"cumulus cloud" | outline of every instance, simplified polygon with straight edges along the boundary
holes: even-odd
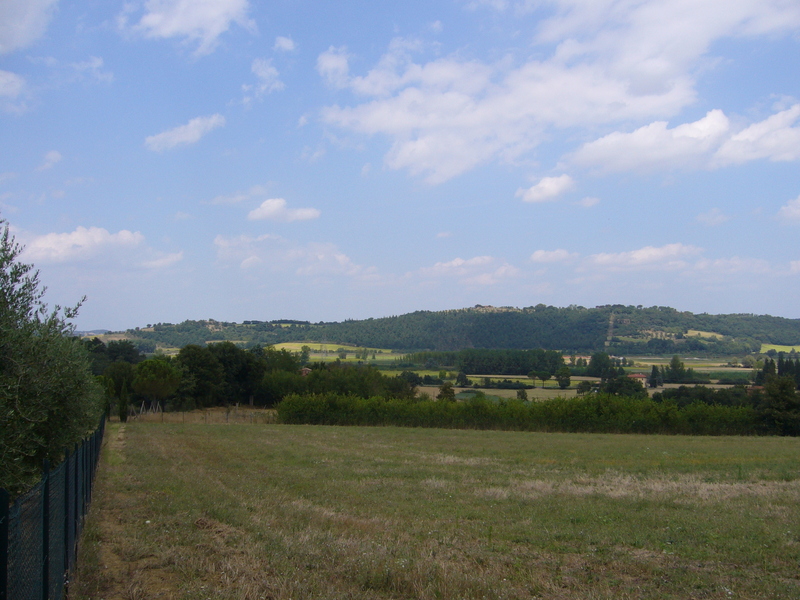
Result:
[[[667,160],[688,164],[682,153],[696,154],[709,145],[725,124],[720,111],[676,131],[668,130],[665,120],[696,101],[695,76],[709,61],[705,58],[715,41],[736,36],[761,36],[791,31],[800,26],[800,7],[784,0],[743,0],[734,4],[721,0],[668,2],[664,0],[577,2],[573,0],[546,2],[515,3],[523,24],[527,18],[535,32],[536,59],[517,61],[511,55],[493,63],[471,60],[459,54],[425,60],[416,57],[427,48],[411,40],[395,40],[377,64],[364,75],[352,75],[346,48],[332,48],[318,56],[317,69],[331,86],[352,91],[354,99],[350,105],[327,106],[322,112],[323,122],[360,134],[386,136],[392,144],[384,159],[388,167],[424,176],[430,183],[440,183],[490,160],[515,161],[552,136],[555,130],[654,121],[653,125],[625,142],[667,141]],[[647,166],[665,155],[645,153],[640,166]],[[584,159],[600,160],[588,150],[603,150],[594,146],[586,149]],[[536,15],[526,16],[527,6],[536,6]],[[625,168],[612,162],[613,168]]]
[[[685,245],[681,243],[674,243],[659,247],[647,246],[636,250],[617,253],[599,253],[587,257],[587,263],[591,266],[618,269],[652,268],[654,267],[671,269],[685,267],[687,264],[686,259],[701,253],[703,249],[690,245]]]
[[[715,207],[709,210],[708,212],[697,215],[696,220],[699,222],[708,226],[717,226],[729,221],[731,217],[723,213],[720,209]]]
[[[570,160],[577,165],[596,167],[605,172],[644,171],[683,168],[717,168],[762,159],[777,161],[800,160],[800,127],[794,126],[800,118],[800,103],[737,131],[732,126],[727,116],[720,110],[709,111],[703,119],[669,128],[666,121],[657,121],[630,132],[614,132],[584,145],[570,156]]]
[[[13,99],[19,97],[25,86],[25,80],[21,77],[12,72],[0,70],[0,97],[3,97]]]
[[[144,7],[145,11],[138,23],[132,29],[150,38],[182,38],[187,42],[197,43],[196,55],[204,55],[210,53],[216,48],[220,36],[229,30],[234,23],[250,31],[255,31],[255,24],[248,16],[249,4],[247,0],[146,0]],[[122,27],[127,27],[128,13],[123,13],[118,20]]]
[[[275,41],[274,50],[279,51],[290,52],[296,50],[296,44],[292,39],[288,37],[278,36]]]
[[[800,222],[800,196],[792,200],[791,200],[785,205],[781,207],[778,213],[778,217],[781,219],[792,222]]]
[[[141,266],[150,269],[159,269],[168,267],[180,262],[183,258],[183,252],[181,252],[166,254],[153,259],[142,262]]]
[[[710,259],[700,259],[692,267],[699,272],[708,272],[712,274],[716,277],[736,275],[744,273],[755,274],[766,274],[774,269],[767,260],[735,256],[730,258]]]
[[[258,84],[256,90],[257,95],[261,95],[268,94],[274,91],[279,91],[284,89],[285,85],[279,78],[279,71],[274,67],[269,59],[256,59],[252,62],[251,69],[258,79]]]
[[[737,164],[759,159],[767,158],[773,161],[792,161],[800,159],[800,127],[793,127],[800,117],[800,104],[796,104],[790,108],[777,113],[760,122],[753,124],[732,136],[719,148],[714,157],[714,163],[718,165]]]
[[[711,110],[702,119],[669,129],[666,121],[653,122],[630,133],[615,132],[597,140],[583,145],[573,156],[574,162],[581,165],[598,166],[607,171],[617,171],[666,169],[684,166],[696,166],[698,158],[707,156],[712,149],[716,148],[722,137],[728,132],[731,123],[721,110]]]
[[[220,235],[215,238],[214,242],[219,262],[223,264],[233,264],[244,270],[267,269],[273,272],[287,272],[298,276],[317,279],[336,276],[364,280],[374,280],[377,275],[375,269],[363,267],[355,263],[334,244],[317,242],[301,245],[275,235],[264,235],[255,237],[246,235],[230,237]]]
[[[191,120],[185,125],[180,126],[146,138],[145,145],[151,150],[159,152],[178,146],[192,144],[197,142],[205,135],[214,129],[224,126],[226,121],[222,115],[218,114],[205,117],[198,117]]]
[[[314,219],[319,217],[322,213],[317,209],[311,208],[289,209],[285,198],[266,198],[270,191],[267,185],[254,185],[245,191],[241,191],[228,195],[218,195],[206,203],[217,205],[235,205],[253,201],[260,203],[258,207],[249,211],[248,220],[257,220],[268,219],[287,222]]]
[[[52,233],[36,237],[27,242],[24,254],[25,259],[37,263],[54,263],[78,260],[84,260],[95,257],[115,248],[134,248],[143,242],[144,237],[141,233],[124,230],[112,234],[104,228],[92,227],[87,228],[80,226],[75,231],[68,233]]]
[[[521,188],[516,193],[516,197],[521,197],[523,201],[528,202],[535,203],[555,200],[560,195],[575,188],[575,181],[568,175],[565,174],[557,177],[546,177],[542,179],[536,184],[526,190]]]
[[[74,63],[70,65],[81,79],[85,76],[91,77],[97,81],[105,83],[111,83],[114,79],[114,74],[110,71],[104,70],[104,60],[100,57],[92,56],[87,60],[82,62]]]
[[[551,251],[538,250],[533,253],[530,258],[531,262],[538,263],[553,263],[570,261],[578,257],[578,253],[571,253],[563,249],[559,249]]]
[[[345,47],[336,48],[332,46],[327,50],[319,55],[317,61],[317,71],[329,85],[339,88],[343,88],[348,84],[349,74],[348,55]]]
[[[61,161],[63,157],[62,157],[61,153],[55,150],[53,150],[46,153],[45,155],[43,164],[38,167],[36,171],[42,171],[47,170],[51,168],[56,164]]]
[[[3,0],[0,4],[0,54],[4,54],[27,47],[40,38],[46,30],[58,0]]]
[[[321,214],[318,209],[310,208],[288,209],[286,200],[282,198],[273,198],[264,200],[259,207],[251,211],[248,215],[248,220],[261,220],[266,219],[291,222],[289,221],[308,220],[318,218]]]
[[[461,284],[483,286],[494,285],[505,279],[516,277],[519,273],[519,269],[505,262],[501,262],[490,256],[479,256],[468,259],[457,258],[446,262],[437,262],[433,266],[420,269],[419,273],[423,278],[430,279],[456,278]]]

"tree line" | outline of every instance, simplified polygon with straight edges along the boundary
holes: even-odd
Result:
[[[403,368],[450,369],[470,375],[482,374],[489,375],[527,375],[532,372],[546,371],[552,375],[565,365],[562,352],[537,348],[526,350],[479,349],[466,349],[457,351],[419,352],[406,355],[397,361],[398,365]]]
[[[364,364],[349,365],[340,361],[303,365],[303,355],[261,346],[245,349],[231,342],[220,342],[203,346],[191,344],[183,347],[174,357],[162,356],[146,358],[137,353],[130,342],[111,342],[107,345],[96,339],[85,343],[91,350],[95,372],[107,362],[111,351],[119,357],[105,366],[100,377],[106,392],[107,403],[118,406],[120,418],[124,420],[133,408],[164,410],[184,410],[235,405],[272,406],[291,393],[349,393],[361,396],[402,397],[414,396],[414,386],[401,376],[386,376],[378,369]]]

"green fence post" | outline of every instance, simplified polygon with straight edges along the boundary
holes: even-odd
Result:
[[[9,493],[4,489],[0,488],[0,600],[7,600],[8,574],[8,545],[9,523]]]
[[[70,456],[68,448],[64,448],[64,469],[64,513],[63,534],[64,538],[63,553],[64,558],[63,562],[64,568],[64,597],[68,597],[68,573],[71,571],[69,546],[70,530],[70,513],[69,509],[70,503],[70,488],[69,465]]]
[[[50,511],[49,503],[50,489],[49,472],[50,468],[49,461],[45,459],[43,465],[41,498],[42,516],[42,600],[48,600],[49,594],[49,543]]]

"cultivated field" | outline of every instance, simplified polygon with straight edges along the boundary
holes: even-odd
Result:
[[[70,597],[115,599],[502,598],[616,599],[623,598],[800,598],[800,439],[589,435],[419,429],[289,426],[254,424],[168,424],[139,422],[110,426],[81,556],[82,570],[70,588]]]
[[[762,344],[760,351],[761,353],[765,353],[770,350],[774,350],[777,352],[784,352],[789,353],[793,351],[800,352],[800,345],[791,346],[787,345],[767,344]]]

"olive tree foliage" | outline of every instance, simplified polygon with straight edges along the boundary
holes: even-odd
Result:
[[[7,222],[0,220],[1,231],[0,236],[0,486],[17,495],[36,481],[45,458],[54,464],[61,460],[64,449],[78,442],[97,425],[100,415],[103,393],[90,370],[87,352],[83,344],[72,336],[73,328],[69,321],[76,316],[80,303],[74,308],[61,309],[58,305],[51,312],[43,301],[45,291],[31,265],[20,262],[19,258],[22,248],[10,234]]]

